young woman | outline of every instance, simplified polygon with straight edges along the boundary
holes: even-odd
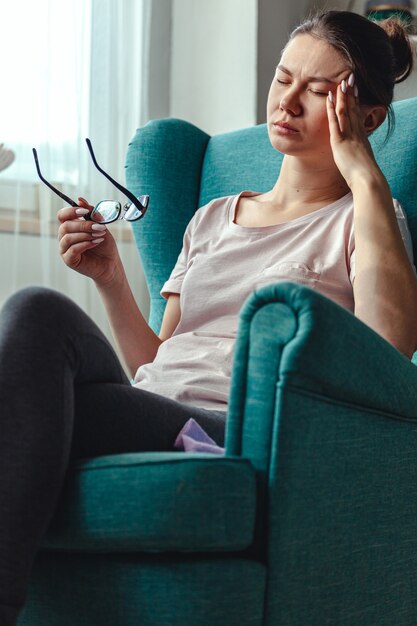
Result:
[[[92,207],[80,197],[78,207],[63,208],[58,214],[60,255],[68,266],[93,279],[101,295],[128,370],[137,382],[132,386],[110,345],[94,323],[66,297],[50,290],[31,288],[15,294],[3,307],[0,331],[0,403],[2,408],[0,447],[0,626],[14,625],[23,605],[35,553],[53,515],[70,459],[131,451],[171,450],[179,430],[192,416],[220,446],[223,442],[233,345],[240,306],[256,285],[285,278],[308,284],[348,308],[409,358],[416,348],[417,284],[405,218],[374,158],[368,138],[390,112],[394,84],[407,77],[412,67],[412,52],[405,32],[395,19],[379,25],[351,12],[329,12],[315,17],[296,28],[283,52],[270,88],[267,109],[268,132],[272,146],[285,155],[277,182],[268,193],[247,192],[214,200],[197,212],[187,229],[178,262],[162,291],[168,301],[159,336],[148,327],[133,298],[111,232],[104,226],[81,219]]]

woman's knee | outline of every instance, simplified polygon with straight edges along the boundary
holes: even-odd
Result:
[[[65,295],[55,290],[43,287],[34,286],[21,289],[9,297],[6,301],[1,311],[1,322],[8,326],[12,325],[17,328],[23,330],[25,325],[29,323],[35,323],[40,324],[44,327],[50,325],[56,325],[62,323],[65,318],[70,319],[74,312],[74,308],[80,310],[78,306]]]
[[[57,296],[67,298],[58,292],[49,288],[38,286],[28,286],[30,287],[23,288],[17,291],[8,298],[4,304],[3,309],[11,308],[13,310],[18,310],[27,308],[31,309],[50,305],[50,302],[54,300]]]

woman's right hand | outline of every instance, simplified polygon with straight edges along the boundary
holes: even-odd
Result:
[[[95,222],[83,219],[83,213],[77,213],[77,210],[84,210],[85,215],[94,208],[83,198],[78,198],[79,207],[65,207],[58,212],[58,219],[60,223],[58,234],[60,255],[67,266],[92,279],[99,285],[104,286],[114,281],[121,266],[121,261],[114,238],[106,226]]]

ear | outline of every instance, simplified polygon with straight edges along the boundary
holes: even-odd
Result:
[[[365,105],[361,107],[362,110],[364,127],[368,136],[372,133],[383,123],[385,119],[387,114],[386,109],[382,106]]]

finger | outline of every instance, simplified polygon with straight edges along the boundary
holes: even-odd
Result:
[[[69,250],[73,247],[82,244],[86,243],[95,244],[104,241],[104,236],[92,236],[85,233],[77,233],[75,234],[67,234],[62,237],[59,241],[59,251],[62,256]]]
[[[68,220],[73,220],[81,218],[86,215],[91,211],[85,207],[64,207],[58,211],[57,216],[58,220],[62,223]]]
[[[103,240],[103,239],[94,241],[90,241],[78,243],[70,247],[67,251],[62,254],[62,257],[66,265],[72,268],[76,268],[82,260],[82,255],[89,250],[98,247]]]
[[[96,224],[89,222],[84,222],[80,220],[70,220],[61,224],[58,230],[58,241],[59,241],[68,235],[74,235],[79,236],[81,240],[85,237],[91,239],[95,239],[98,237],[104,237],[108,232],[106,227],[101,224]]]
[[[336,138],[340,137],[340,130],[339,123],[335,108],[335,93],[329,91],[329,95],[326,99],[326,106],[328,118],[330,134],[331,137]]]
[[[357,87],[355,83],[355,78],[353,73],[351,73],[348,80],[347,94],[347,98],[349,111],[349,115],[351,126],[353,131],[360,132],[363,130],[363,126],[361,122],[360,108],[359,104],[358,95],[358,91]]]
[[[63,253],[70,247],[75,244],[86,241],[95,242],[100,239],[100,240],[104,240],[105,232],[93,232],[87,233],[78,232],[74,233],[66,233],[62,235],[59,239],[59,244],[60,252]]]
[[[59,241],[59,253],[62,255],[66,253],[70,248],[78,244],[87,242],[90,243],[94,240],[91,234],[85,233],[74,233],[70,234],[66,234],[61,237]]]
[[[59,253],[62,255],[73,246],[77,244],[86,242],[93,243],[104,241],[105,237],[101,234],[95,235],[93,234],[83,233],[64,234],[59,240]]]
[[[83,217],[89,213],[94,208],[92,204],[91,206],[85,198],[79,197],[78,200],[78,207],[65,207],[57,212],[58,221],[63,222],[69,219],[75,219]]]
[[[94,223],[94,222],[76,219],[77,220],[67,220],[63,222],[60,226],[58,230],[58,237],[61,237],[68,233],[87,233],[91,235],[104,234],[107,232],[107,228],[105,225]]]
[[[346,80],[342,80],[342,81],[338,86],[336,92],[336,102],[335,109],[339,124],[341,134],[344,135],[349,133],[351,129],[351,123],[349,115],[348,88]]]
[[[82,197],[78,197],[79,205],[88,209],[91,210],[94,208],[93,205],[89,204],[87,200]]]

